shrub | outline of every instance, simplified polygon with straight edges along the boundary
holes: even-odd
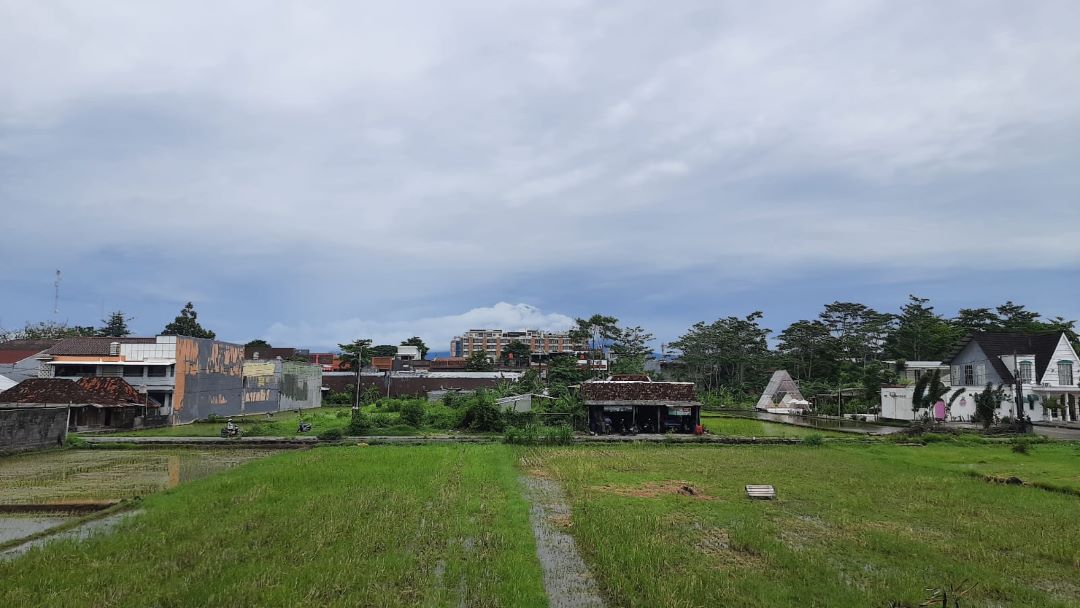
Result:
[[[462,413],[458,410],[446,406],[441,404],[436,404],[428,407],[425,412],[424,417],[424,424],[429,427],[440,429],[450,429],[455,428],[460,424]]]
[[[330,428],[332,429],[327,429],[321,432],[317,435],[318,439],[322,441],[336,441],[340,440],[343,436],[342,431],[337,428]]]
[[[823,435],[816,433],[812,433],[804,437],[802,441],[803,445],[814,446],[821,446],[823,443]]]
[[[354,410],[352,413],[352,417],[347,427],[348,433],[353,436],[362,435],[368,432],[371,427],[371,423],[362,410]]]
[[[1014,453],[1023,454],[1029,454],[1031,447],[1031,442],[1021,440],[1014,443],[1011,448]]]
[[[372,427],[383,428],[391,426],[395,421],[393,417],[386,413],[377,413],[371,416],[371,423]]]
[[[259,436],[266,435],[266,427],[262,424],[255,424],[245,430],[244,433],[245,435],[254,436]]]
[[[66,446],[73,448],[87,448],[90,444],[86,440],[81,437],[74,435],[68,435],[66,439]]]
[[[216,413],[212,413],[207,416],[206,421],[208,423],[224,423],[226,419]]]
[[[465,428],[476,431],[487,432],[501,432],[504,427],[503,415],[494,400],[485,395],[478,395],[465,406],[458,428]]]
[[[571,427],[564,425],[553,427],[544,427],[531,422],[520,426],[507,426],[504,436],[504,442],[509,444],[532,445],[567,445],[573,442],[573,433]]]
[[[348,417],[351,415],[349,411],[344,409],[339,409],[341,410],[336,411],[334,416],[339,419],[343,419]]]
[[[424,405],[422,401],[414,400],[408,400],[401,405],[400,412],[400,419],[402,423],[412,427],[421,427],[424,417]]]

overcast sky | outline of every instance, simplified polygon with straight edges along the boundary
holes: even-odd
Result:
[[[941,313],[1013,299],[1050,316],[1080,318],[1080,1],[951,1],[693,2],[550,0],[343,2],[67,2],[0,0],[0,327],[53,318],[95,325],[104,311],[124,309],[140,334],[156,334],[189,299],[219,338],[321,348],[364,335],[383,343],[421,334],[438,352],[453,334],[474,326],[562,328],[573,317],[604,311],[670,341],[696,321],[761,310],[776,331],[836,300],[854,300],[895,311],[910,292],[931,298]],[[63,270],[59,315],[53,315],[53,272]]]

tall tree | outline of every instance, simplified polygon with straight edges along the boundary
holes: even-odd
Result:
[[[595,314],[588,319],[576,318],[574,327],[569,332],[570,340],[576,344],[584,344],[590,352],[590,357],[600,358],[606,357],[608,349],[611,343],[617,336],[619,330],[617,317]]]
[[[530,365],[531,357],[531,351],[529,346],[518,340],[512,340],[500,350],[500,364],[504,366],[527,367]]]
[[[245,347],[250,347],[271,348],[271,344],[263,339],[254,339],[245,344]]]
[[[482,351],[475,351],[465,360],[465,367],[467,371],[490,371],[493,369],[493,365],[487,357],[486,353]]]
[[[1038,331],[1043,329],[1042,325],[1039,321],[1040,315],[1032,311],[1028,311],[1024,305],[1014,304],[1011,300],[995,308],[1001,320],[1001,329],[1005,331]]]
[[[732,316],[720,319],[711,324],[700,322],[691,327],[688,332],[672,343],[672,347],[681,351],[685,372],[690,379],[700,384],[703,389],[710,391],[725,385],[735,391],[747,394],[758,391],[763,384],[771,360],[766,338],[771,331],[758,325],[763,313],[756,311],[744,318]]]
[[[397,347],[393,345],[384,344],[382,345],[376,345],[370,348],[370,354],[374,357],[393,357],[397,355]]]
[[[212,339],[216,336],[214,332],[204,328],[197,322],[197,315],[192,302],[188,302],[183,308],[178,316],[164,328],[162,335],[173,335]]]
[[[648,343],[654,340],[654,336],[639,326],[625,328],[616,328],[611,346],[611,351],[614,356],[610,372],[618,374],[643,374],[645,370],[645,362],[654,357]]]
[[[549,386],[553,388],[557,394],[567,394],[567,387],[577,384],[587,377],[587,371],[580,366],[576,357],[568,354],[558,354],[549,358],[546,374],[546,380]]]
[[[887,342],[887,349],[890,356],[900,359],[911,360],[940,360],[960,335],[956,327],[937,315],[927,299],[909,295],[909,302],[901,308],[901,314],[896,317],[897,323]]]
[[[371,350],[372,339],[357,339],[351,342],[337,344],[342,351],[339,357],[339,367],[358,371],[361,368],[370,364],[372,355]]]
[[[1000,317],[992,310],[988,308],[962,308],[958,312],[956,317],[952,319],[951,323],[956,327],[964,332],[979,331],[996,331],[1000,330],[1002,322]]]
[[[421,355],[421,359],[426,359],[426,356],[430,349],[419,336],[415,336],[401,342],[401,346],[416,346],[420,351]]]
[[[14,330],[0,330],[0,341],[13,340],[28,340],[59,339],[75,337],[84,337],[96,335],[96,329],[89,326],[69,326],[65,322],[44,321],[35,323],[27,322],[22,329]]]
[[[124,337],[130,335],[130,330],[127,325],[127,321],[130,320],[122,311],[118,310],[111,313],[104,319],[102,319],[103,326],[97,330],[97,335],[111,337]]]
[[[891,327],[893,316],[886,313],[881,313],[860,303],[838,301],[827,305],[819,317],[837,340],[843,356],[849,361],[865,365],[866,361],[879,359],[883,352],[884,345]]]
[[[778,335],[778,350],[788,361],[788,367],[793,370],[796,379],[830,378],[834,376],[839,352],[839,341],[831,334],[827,325],[821,321],[800,320],[794,323]]]

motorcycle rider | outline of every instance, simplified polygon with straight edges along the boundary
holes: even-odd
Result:
[[[234,422],[232,417],[229,417],[225,428],[228,435],[235,435],[238,430],[238,426]]]

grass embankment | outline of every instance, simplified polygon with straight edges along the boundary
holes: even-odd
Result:
[[[819,435],[823,437],[858,437],[853,434],[762,421],[749,418],[735,417],[728,415],[707,413],[703,412],[701,416],[702,425],[712,434],[726,436],[777,437],[805,437],[809,435]]]
[[[1034,488],[991,484],[964,474],[968,462],[1003,475],[1015,475],[1034,481],[1080,479],[1080,452],[1076,446],[1047,444],[1034,447],[1028,455],[1013,453],[1009,445],[939,445],[911,447],[884,444],[871,446],[626,446],[597,448],[522,449],[525,466],[561,481],[574,513],[570,530],[612,606],[917,606],[928,597],[925,589],[976,584],[961,605],[1080,606],[1080,533],[1078,497]],[[753,502],[745,497],[744,484],[775,484],[778,500]]]
[[[10,563],[0,563],[0,606],[415,606],[420,605],[545,606],[540,570],[510,447],[495,445],[461,445],[399,448],[339,447],[281,454],[147,498],[142,505],[145,513],[125,523],[115,533],[79,543],[59,541]]]
[[[295,411],[277,412],[270,418],[264,414],[233,418],[245,436],[285,437],[314,436],[331,429],[337,429],[344,432],[350,421],[351,411],[350,407],[325,407],[304,410],[298,415]],[[220,432],[226,423],[222,420],[218,422],[198,422],[182,425],[121,432],[112,435],[116,436],[155,437],[213,437],[220,436]],[[391,422],[390,426],[372,428],[368,434],[373,435],[414,435],[424,432],[443,433],[447,430],[415,428],[397,424],[398,416],[397,412],[382,412],[373,405],[363,407],[365,414],[371,416],[377,414],[384,416]],[[297,434],[299,418],[313,425],[311,431]]]

